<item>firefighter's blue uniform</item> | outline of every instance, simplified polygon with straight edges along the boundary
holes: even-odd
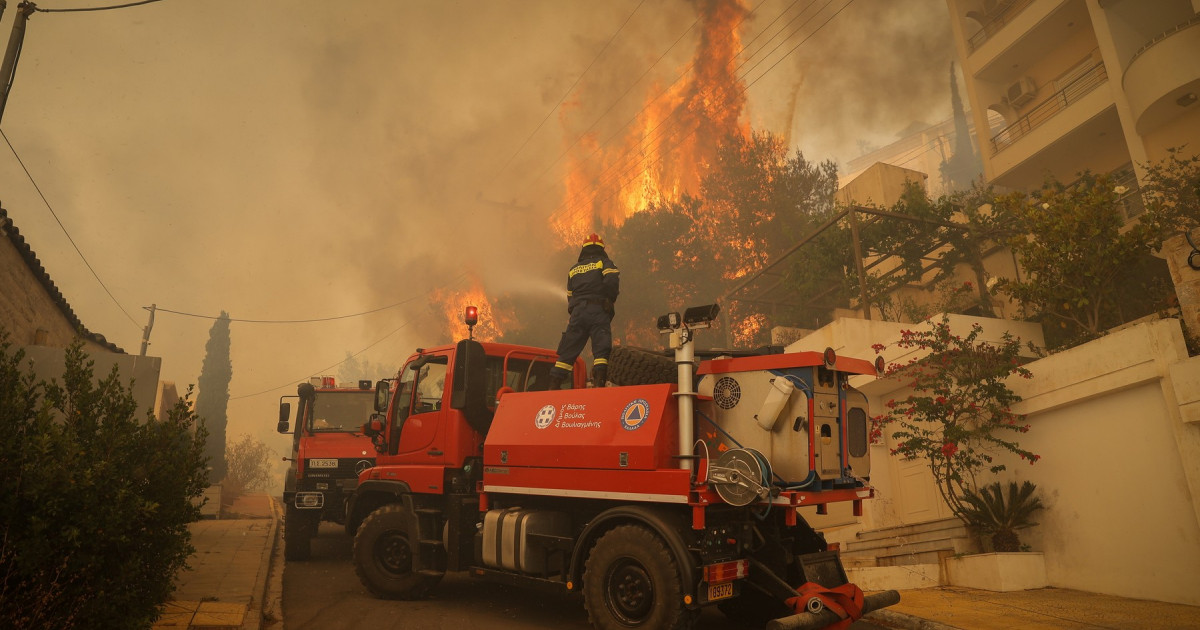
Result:
[[[577,262],[568,272],[567,290],[569,318],[567,329],[563,333],[557,351],[558,359],[551,371],[551,387],[557,387],[569,375],[576,359],[590,338],[594,358],[593,379],[598,386],[603,386],[612,345],[611,322],[615,312],[614,305],[619,294],[619,270],[605,252],[603,240],[593,233],[585,241]]]

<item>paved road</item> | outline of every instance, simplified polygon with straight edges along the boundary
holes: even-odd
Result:
[[[414,602],[385,601],[373,598],[357,580],[351,562],[351,542],[340,527],[325,523],[312,546],[312,559],[304,562],[287,562],[283,576],[283,602],[284,630],[346,630],[368,628],[376,630],[467,630],[478,628],[493,630],[591,630],[580,596],[550,594],[486,582],[460,574],[448,574],[428,599]],[[713,606],[704,611],[696,630],[739,630],[745,627],[727,619]],[[879,627],[861,621],[853,625],[854,630],[871,630]]]

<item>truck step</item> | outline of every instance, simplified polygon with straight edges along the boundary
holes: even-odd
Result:
[[[415,508],[414,512],[419,515],[424,515],[439,516],[442,514],[442,510],[437,508]]]
[[[419,539],[419,544],[423,546],[429,547],[440,548],[444,547],[443,541],[439,539]]]
[[[439,578],[444,576],[445,572],[437,570],[429,569],[419,569],[414,572],[418,575],[426,577]]]

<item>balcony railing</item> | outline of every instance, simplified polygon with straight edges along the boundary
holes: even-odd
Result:
[[[1117,195],[1116,204],[1121,211],[1126,221],[1133,219],[1145,211],[1144,199],[1135,172],[1131,163],[1127,163],[1107,173],[1109,184]],[[1082,183],[1083,177],[1066,185],[1067,190],[1074,190]]]
[[[1144,202],[1136,175],[1131,164],[1127,165],[1111,173],[1111,181],[1115,190],[1119,191],[1118,203],[1127,221],[1142,214],[1145,210]]]
[[[1200,12],[1190,19],[1175,26],[1153,37],[1133,54],[1129,61],[1125,65],[1126,68],[1130,67],[1136,59],[1149,49],[1159,42],[1178,32],[1190,27],[1200,24]]]
[[[1107,81],[1108,76],[1102,60],[1094,65],[1049,98],[1034,106],[1031,110],[1016,121],[1006,127],[990,139],[992,154],[996,154],[1012,144],[1094,90]]]
[[[998,2],[996,7],[983,19],[981,30],[970,37],[967,41],[969,52],[973,52],[984,43],[998,32],[1026,7],[1031,4],[1033,0],[1010,0],[1003,2]]]

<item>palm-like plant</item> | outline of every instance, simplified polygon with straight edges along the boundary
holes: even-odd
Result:
[[[977,492],[967,491],[962,498],[963,503],[960,515],[968,525],[978,530],[981,534],[990,535],[994,550],[998,552],[1015,552],[1020,550],[1020,542],[1017,531],[1038,524],[1031,519],[1033,514],[1044,507],[1039,498],[1035,495],[1036,485],[1026,480],[1021,486],[1014,482],[1009,482],[1006,496],[1000,483],[996,482],[982,488]]]

